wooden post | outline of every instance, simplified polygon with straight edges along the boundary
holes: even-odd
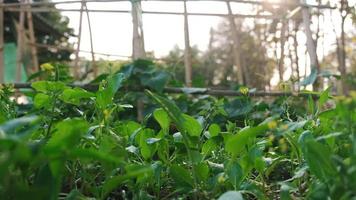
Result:
[[[79,27],[78,34],[77,39],[78,37],[77,43],[77,47],[75,55],[74,70],[74,75],[77,80],[79,77],[79,64],[79,55],[81,39],[82,25],[82,21],[84,5],[85,5],[83,1],[82,0],[81,5],[79,21]]]
[[[192,75],[191,50],[190,44],[189,29],[188,19],[187,10],[186,0],[184,0],[184,31],[185,47],[184,56],[185,74],[185,78],[186,86],[188,87],[192,87]]]
[[[142,15],[141,2],[138,0],[132,0],[131,2],[132,6],[132,10],[131,11],[132,15],[133,29],[133,44],[132,48],[133,48],[132,56],[134,60],[136,59],[145,58],[146,56],[144,44],[143,28],[142,21]]]
[[[86,4],[85,2],[85,7],[87,18],[89,31],[90,39],[91,51],[92,61],[93,75],[95,79],[97,76],[98,70],[96,64],[94,50],[93,43],[93,39],[91,25],[88,9]]]
[[[31,9],[31,5],[27,5],[27,21],[29,32],[29,34],[30,44],[36,44],[36,41],[34,29],[32,15]],[[39,65],[37,53],[37,49],[35,45],[30,45],[31,54],[32,61],[32,65],[30,71],[31,73],[35,73],[39,69]],[[30,0],[26,0],[26,3],[30,3],[31,2]]]
[[[227,6],[228,10],[228,14],[230,23],[231,30],[233,42],[233,49],[234,57],[233,55],[235,67],[237,68],[238,82],[240,84],[246,84],[246,82],[244,76],[244,71],[241,63],[240,47],[240,39],[239,35],[237,31],[237,27],[236,25],[234,16],[232,12],[231,6],[229,1],[226,1]]]
[[[346,67],[346,53],[345,46],[346,48],[345,39],[345,21],[350,11],[348,4],[349,3],[345,0],[341,0],[341,9],[340,7],[341,20],[340,27],[341,31],[339,52],[338,53],[340,56],[339,70],[341,75],[341,82],[343,94],[346,95],[348,94],[348,86],[345,79],[346,79],[347,72]]]
[[[132,53],[132,57],[134,60],[138,59],[142,59],[146,57],[145,49],[144,44],[143,28],[142,19],[142,13],[141,4],[140,0],[132,0],[131,2],[132,6],[131,15],[132,13],[133,33],[133,40]],[[141,123],[144,119],[144,113],[143,115],[144,109],[144,102],[142,98],[138,96],[137,103],[137,120]]]
[[[309,8],[307,7],[303,7],[302,10],[303,23],[307,40],[307,50],[309,55],[311,67],[312,70],[313,68],[317,70],[317,74],[320,71],[319,66],[316,49],[314,41],[312,37],[312,33],[310,27],[310,17]],[[318,90],[319,84],[317,79],[313,85],[313,89],[316,90]],[[306,3],[305,0],[301,0],[301,4],[305,4]]]
[[[298,48],[299,44],[298,46],[297,34],[299,29],[299,24],[300,23],[296,22],[295,21],[294,26],[293,41],[295,57],[296,70],[297,76],[297,80],[300,81],[300,72],[299,61]],[[300,89],[300,87],[298,83],[297,85],[297,91],[301,90]]]
[[[282,19],[282,25],[280,33],[280,57],[278,66],[279,68],[279,78],[281,82],[283,82],[284,70],[284,60],[285,54],[284,50],[285,44],[285,39],[286,39],[285,35],[288,24],[287,25],[287,20]]]
[[[16,81],[19,82],[21,81],[22,70],[23,58],[23,52],[24,44],[23,46],[24,38],[24,28],[25,14],[24,9],[22,4],[21,6],[21,10],[19,14],[19,22],[17,26],[17,51],[16,70]],[[24,3],[24,0],[21,0],[21,3]]]
[[[3,7],[0,7],[0,83],[4,83],[5,79],[5,70],[4,53],[4,11]],[[0,3],[3,3],[3,0],[0,0]]]

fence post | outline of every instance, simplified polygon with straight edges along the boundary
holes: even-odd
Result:
[[[189,32],[189,27],[187,9],[186,0],[184,0],[184,31],[185,47],[184,56],[185,74],[185,80],[187,88],[192,86],[192,67],[191,58],[192,60],[191,53],[190,41]]]
[[[23,52],[24,44],[23,46],[24,38],[24,28],[25,14],[23,5],[20,6],[21,10],[19,14],[19,22],[17,26],[17,50],[16,69],[16,81],[19,82],[21,81],[22,70],[23,58]],[[24,0],[21,0],[21,3],[24,3]]]
[[[241,84],[246,84],[245,80],[244,75],[245,72],[241,63],[240,52],[241,54],[239,47],[240,49],[240,37],[237,31],[237,27],[235,22],[235,18],[232,11],[230,3],[230,1],[226,1],[227,6],[228,10],[228,14],[232,36],[233,42],[233,51],[234,57],[233,55],[234,63],[234,64],[237,70],[238,79],[238,83]]]
[[[77,38],[78,38],[77,43],[77,48],[75,54],[74,71],[74,75],[77,80],[79,77],[79,55],[81,40],[82,24],[83,11],[84,7],[84,3],[82,0],[81,5],[79,20],[79,28]]]
[[[96,65],[94,49],[93,44],[93,37],[92,32],[91,23],[89,15],[89,11],[88,10],[87,5],[85,2],[85,7],[87,18],[89,31],[90,41],[91,52],[92,62],[93,74],[94,78],[97,77],[98,71],[97,65]]]
[[[133,30],[133,36],[132,57],[134,60],[138,59],[142,59],[146,57],[145,49],[144,44],[143,25],[142,22],[142,11],[141,4],[140,0],[131,0],[132,8],[131,12],[132,16]],[[144,120],[144,102],[142,98],[138,96],[137,103],[137,120],[141,122]]]
[[[27,17],[27,23],[29,31],[30,46],[32,62],[32,65],[29,71],[32,73],[35,73],[39,68],[38,55],[37,57],[36,41],[34,29],[32,15],[31,9],[31,5],[27,5],[27,13],[26,11]],[[26,0],[26,3],[30,3],[32,1],[30,0]]]
[[[315,43],[313,39],[312,34],[310,27],[310,17],[309,8],[307,7],[303,7],[302,10],[302,16],[304,28],[307,41],[307,51],[309,55],[310,61],[311,69],[316,69],[317,73],[319,73],[319,66],[316,49]],[[319,82],[318,78],[317,78],[313,85],[313,90],[318,90],[319,88]],[[304,4],[306,3],[305,0],[301,0],[300,4]]]
[[[132,10],[131,11],[132,15],[133,29],[133,42],[132,51],[133,49],[132,55],[133,59],[145,58],[146,56],[144,44],[143,26],[142,21],[142,15],[141,2],[138,0],[132,0],[131,2],[132,6]]]
[[[4,83],[5,75],[5,70],[4,53],[4,11],[3,7],[0,7],[0,83]],[[0,3],[3,3],[3,0],[0,0]]]

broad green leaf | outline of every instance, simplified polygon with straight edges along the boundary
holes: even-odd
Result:
[[[52,103],[52,99],[49,95],[41,93],[40,93],[36,94],[36,95],[34,99],[34,104],[35,108],[44,108],[48,109],[51,105],[53,102]]]
[[[219,197],[218,200],[243,200],[243,197],[241,193],[237,191],[230,191],[226,192]]]
[[[199,151],[191,150],[191,152],[192,160],[193,164],[197,164],[201,162],[203,158],[203,156],[201,155]]]
[[[162,92],[165,86],[168,82],[170,77],[170,74],[166,72],[162,71],[157,71],[151,74],[145,73],[144,75],[140,76],[140,80],[142,84],[142,85],[147,86],[153,89],[158,92]]]
[[[163,108],[172,120],[178,125],[182,126],[183,120],[182,112],[180,110],[173,102],[167,99],[155,94],[148,90],[146,90],[146,93]]]
[[[84,200],[86,199],[84,195],[78,190],[77,189],[73,189],[66,197],[64,200]]]
[[[227,166],[225,166],[226,174],[228,175],[230,183],[234,186],[235,189],[238,189],[243,179],[243,170],[242,168],[237,161],[231,161],[227,163]]]
[[[327,89],[322,92],[319,98],[319,102],[318,100],[319,105],[319,109],[326,103],[329,98],[329,95],[331,87],[328,87]]]
[[[243,115],[245,115],[252,111],[253,107],[253,106],[250,100],[248,99],[239,97],[232,101],[225,104],[224,107],[229,117],[233,118],[236,117]]]
[[[203,144],[202,148],[202,152],[205,156],[209,155],[212,151],[216,150],[218,147],[217,143],[216,143],[212,138],[208,140]]]
[[[254,138],[258,135],[264,134],[268,129],[268,125],[266,124],[261,124],[255,127],[247,127],[241,130],[241,131],[234,135],[229,138],[226,143],[225,146],[226,151],[234,155],[237,155],[241,153],[245,148],[245,147],[250,139]]]
[[[113,100],[113,98],[118,89],[121,87],[124,80],[124,75],[121,73],[116,73],[118,74],[111,75],[107,78],[106,82],[104,80],[100,86],[99,91],[97,91],[96,96],[96,101],[98,105],[101,109],[105,109],[108,105],[112,104]],[[106,86],[105,85],[104,83],[106,83]]]
[[[117,188],[126,181],[132,178],[140,177],[153,172],[153,170],[151,166],[140,166],[138,165],[134,167],[134,169],[129,170],[128,169],[126,174],[115,176],[110,178],[104,182],[102,190],[102,199],[106,199],[104,198],[112,191]]]
[[[219,126],[220,125],[215,124],[211,124],[209,127],[208,131],[209,131],[211,137],[214,137],[219,135],[221,131],[221,130]]]
[[[31,87],[35,89],[36,91],[45,93],[50,92],[58,92],[63,90],[70,87],[68,87],[62,82],[58,82],[42,81],[38,81],[31,84]]]
[[[181,166],[177,165],[172,165],[170,168],[170,174],[171,176],[174,180],[177,185],[183,187],[193,187],[193,179],[188,170],[186,169]]]
[[[125,78],[123,74],[121,73],[117,73],[113,75],[112,75],[107,78],[108,84],[108,90],[112,93],[110,94],[115,94],[120,87],[121,87],[123,82]]]
[[[203,162],[200,163],[195,166],[195,170],[198,180],[202,182],[207,180],[209,176],[209,168],[208,164],[207,164]]]
[[[146,93],[164,109],[171,119],[176,125],[180,133],[183,138],[187,136],[186,133],[190,135],[191,136],[200,136],[201,132],[202,132],[202,128],[200,124],[197,120],[190,116],[182,113],[180,110],[174,103],[167,99],[153,93],[146,89]]]
[[[190,136],[200,136],[202,131],[202,128],[200,123],[194,118],[188,115],[184,114],[183,115],[184,120],[183,123],[183,127],[185,131],[187,131]]]
[[[156,119],[156,120],[160,125],[163,130],[169,130],[170,123],[170,119],[168,115],[164,110],[160,108],[161,109],[156,109],[153,114],[155,119]]]
[[[153,144],[148,144],[147,141],[155,135],[153,130],[149,129],[145,129],[141,131],[139,136],[140,138],[139,144],[140,146],[140,150],[141,154],[145,160],[151,159],[151,158],[155,152],[156,148],[157,147]]]
[[[13,134],[15,134],[17,130],[18,130],[26,125],[28,125],[37,121],[40,118],[37,116],[23,116],[25,117],[16,118],[1,124],[0,127],[0,138],[2,137],[6,137],[6,135]]]
[[[80,88],[74,88],[72,89],[65,89],[62,94],[61,93],[60,99],[67,103],[73,104],[75,105],[79,105],[82,99],[85,99],[96,96],[92,93]]]
[[[55,127],[54,129],[55,131],[45,147],[45,150],[47,153],[56,155],[61,154],[61,151],[67,151],[71,149],[77,145],[80,139],[87,131],[89,127],[87,122],[81,119],[70,119],[58,123]]]
[[[52,190],[51,191],[51,200],[54,200],[58,198],[58,195],[60,191],[62,180],[62,178],[64,174],[64,169],[65,165],[64,161],[60,159],[55,159],[57,160],[51,160],[49,163],[50,170],[54,180],[54,186]]]
[[[50,166],[47,164],[45,164],[38,168],[38,170],[36,174],[35,173],[34,181],[33,185],[37,188],[39,188],[43,189],[43,190],[40,195],[41,195],[43,199],[51,199],[51,197],[54,197],[53,193],[56,189],[56,181],[50,169]]]
[[[325,145],[316,141],[313,136],[311,132],[308,130],[304,132],[300,135],[299,142],[300,146],[301,144],[303,155],[308,164],[310,171],[318,177],[319,179],[324,180],[328,180],[328,178],[333,176],[338,173],[337,172],[335,167],[331,159],[331,155],[332,155],[328,147]]]

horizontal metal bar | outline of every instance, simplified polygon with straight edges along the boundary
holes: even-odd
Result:
[[[27,11],[32,12],[52,12],[56,11],[69,12],[78,12],[82,11],[106,13],[127,13],[127,14],[131,13],[131,10],[108,10],[90,9],[86,10],[76,9],[66,9],[46,8],[34,8],[30,9],[22,8],[5,8],[6,11],[15,12]],[[272,19],[281,19],[281,17],[280,16],[270,15],[253,15],[237,14],[233,14],[234,17],[239,18],[251,18]],[[153,14],[174,15],[184,15],[184,12],[170,12],[150,11],[142,11],[143,14]],[[187,13],[188,15],[193,16],[208,16],[225,17],[229,17],[229,15],[228,14],[224,14],[202,13]]]
[[[279,6],[298,6],[314,8],[325,9],[337,9],[337,7],[335,7],[328,5],[319,5],[303,4],[287,3],[281,2],[283,3],[273,2],[258,1],[246,0],[188,0],[186,1],[195,2],[206,1],[225,2],[229,2],[240,3],[256,5],[263,5],[265,4]],[[74,0],[73,1],[69,1],[47,2],[43,2],[21,3],[2,3],[1,2],[0,7],[19,7],[23,5],[40,6],[52,6],[61,4],[65,4],[82,3],[82,2],[89,3],[97,3],[118,2],[128,2],[131,0],[84,0],[82,1],[78,0]],[[155,2],[153,1],[162,2],[183,2],[183,0],[144,0],[141,2]]]
[[[182,94],[182,93],[194,95],[201,95],[224,96],[240,96],[263,97],[268,97],[266,96],[272,97],[289,96],[302,97],[306,97],[310,95],[313,97],[317,97],[320,95],[313,93],[306,93],[302,92],[298,93],[288,92],[270,92],[262,91],[250,92],[247,94],[242,94],[241,92],[232,90],[204,88],[183,88],[169,87],[165,87],[163,91],[166,93],[177,94]],[[85,89],[91,91],[96,91],[98,88],[98,84],[68,84],[69,87],[77,87]],[[32,89],[31,84],[32,83],[13,83],[11,84],[8,83],[3,85],[10,85],[14,87],[16,89]],[[142,91],[143,90],[132,90],[136,92]]]

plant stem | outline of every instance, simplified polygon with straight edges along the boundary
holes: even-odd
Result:
[[[185,146],[187,150],[188,157],[192,165],[192,172],[194,183],[194,189],[197,189],[198,187],[198,182],[195,169],[195,164],[193,163],[193,159],[191,151],[189,145],[188,139],[186,135],[184,134],[186,133],[182,134],[183,139]],[[196,192],[195,190],[193,193],[193,199],[195,200],[197,199]]]

